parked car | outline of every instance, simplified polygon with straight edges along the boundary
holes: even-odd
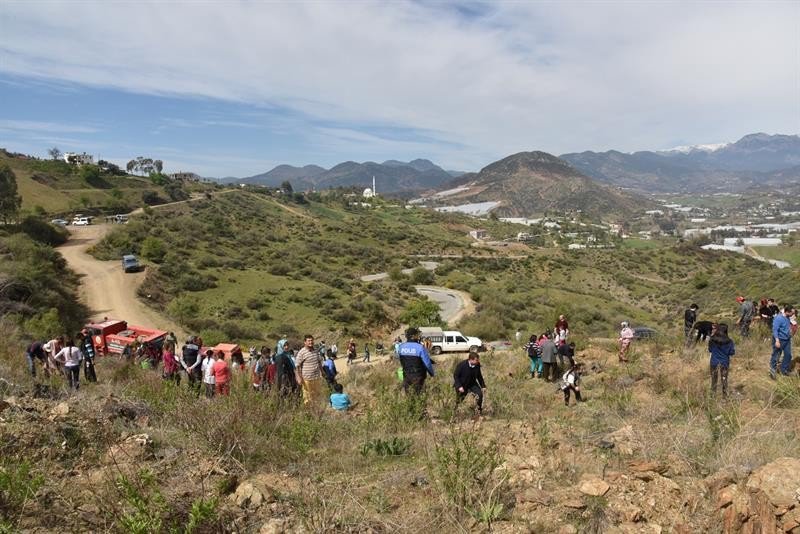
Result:
[[[81,217],[73,220],[72,224],[75,225],[79,226],[83,226],[90,225],[92,220],[88,217]]]
[[[124,255],[122,259],[122,265],[124,273],[135,272],[141,271],[142,267],[135,255]]]
[[[634,339],[640,340],[643,339],[652,339],[661,336],[659,332],[649,327],[634,327]]]
[[[52,225],[61,226],[67,226],[69,222],[63,219],[54,219],[50,221]]]

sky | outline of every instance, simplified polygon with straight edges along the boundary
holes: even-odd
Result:
[[[513,153],[536,150],[558,154],[588,150],[658,150],[684,145],[732,142],[752,132],[792,134],[800,133],[800,2],[555,2],[343,1],[271,2],[251,0],[184,1],[0,0],[0,148],[45,157],[49,148],[88,153],[122,164],[139,155],[163,160],[166,172],[192,171],[207,177],[252,176],[280,164],[332,166],[341,162],[428,159],[449,170],[476,170]]]

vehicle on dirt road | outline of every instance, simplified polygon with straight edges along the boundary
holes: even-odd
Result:
[[[74,226],[84,226],[91,225],[91,218],[89,217],[77,217],[73,219],[72,224]]]
[[[52,224],[58,226],[66,226],[69,224],[67,220],[61,219],[54,219],[49,222]]]
[[[99,323],[92,323],[84,326],[92,338],[96,353],[104,355],[111,354],[123,354],[129,346],[136,344],[148,350],[160,352],[167,334],[165,331],[130,325],[126,321],[116,320],[106,320]]]
[[[485,347],[482,341],[476,337],[467,336],[458,331],[445,331],[440,328],[434,327],[420,327],[420,336],[423,341],[427,337],[431,342],[431,354],[436,355],[446,352],[477,352],[484,351]]]
[[[124,255],[122,259],[122,266],[125,273],[133,272],[137,272],[142,270],[142,266],[139,262],[135,255]]]

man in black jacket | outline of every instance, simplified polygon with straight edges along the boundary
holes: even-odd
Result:
[[[456,366],[454,373],[454,387],[458,396],[458,402],[463,401],[467,394],[471,393],[475,395],[477,399],[477,410],[478,414],[482,414],[483,391],[487,388],[482,375],[479,357],[478,353],[470,353],[468,359],[461,362]]]

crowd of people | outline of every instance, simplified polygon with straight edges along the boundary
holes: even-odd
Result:
[[[750,338],[752,323],[757,323],[756,331],[770,342],[769,376],[775,380],[779,374],[786,376],[790,375],[792,362],[791,341],[798,329],[796,308],[790,305],[778,306],[773,298],[761,298],[757,308],[755,301],[739,295],[736,300],[739,304],[736,323],[741,339]],[[729,327],[728,323],[705,320],[699,322],[698,317],[699,306],[693,303],[684,311],[684,334],[686,347],[691,347],[698,342],[708,340],[708,350],[710,354],[711,389],[712,395],[716,394],[718,381],[721,385],[723,397],[728,395],[728,375],[731,357],[735,355],[735,343],[729,336]]]
[[[229,352],[205,348],[202,339],[192,335],[179,349],[176,336],[171,332],[157,348],[140,346],[127,348],[122,357],[151,369],[160,369],[164,379],[179,385],[184,374],[191,388],[209,398],[229,395],[233,376],[249,375],[254,390],[274,393],[282,398],[297,397],[306,405],[317,407],[326,404],[336,410],[348,410],[354,405],[337,378],[338,345],[315,344],[314,336],[306,335],[299,350],[294,350],[286,338],[280,339],[274,347],[250,348],[248,360],[236,344]],[[580,387],[581,365],[575,361],[575,343],[570,340],[569,323],[564,315],[560,315],[553,328],[531,336],[523,348],[530,361],[529,377],[555,383],[560,376],[565,405],[569,405],[573,393],[578,403],[582,401]],[[84,329],[73,338],[60,336],[45,342],[35,341],[26,348],[26,361],[30,374],[36,378],[38,366],[45,375],[63,374],[69,387],[76,390],[80,387],[80,369],[87,381],[96,382],[95,349],[91,336]],[[789,375],[791,368],[791,339],[797,331],[797,312],[792,306],[778,307],[773,299],[762,299],[757,309],[753,301],[739,296],[740,309],[736,323],[742,338],[750,337],[752,323],[757,321],[771,343],[770,376]],[[707,339],[710,356],[711,390],[714,395],[720,383],[723,396],[727,396],[730,361],[736,352],[735,343],[730,337],[728,324],[709,320],[698,320],[699,305],[693,303],[684,313],[684,332],[686,348]],[[427,377],[435,376],[430,339],[421,338],[420,330],[412,327],[406,331],[406,342],[397,336],[391,355],[399,361],[398,376],[406,393],[414,395],[422,393]],[[453,376],[453,387],[459,402],[469,395],[475,396],[477,413],[481,415],[486,385],[481,370],[479,354],[474,352],[456,366]],[[623,321],[619,337],[619,362],[628,362],[628,351],[636,336],[628,321]],[[351,365],[357,357],[356,341],[351,338],[346,345],[347,365]],[[371,351],[368,342],[364,347],[362,362],[370,362]],[[383,344],[375,343],[377,355],[383,355]]]

